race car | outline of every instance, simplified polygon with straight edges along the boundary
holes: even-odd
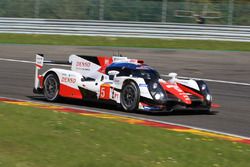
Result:
[[[114,56],[110,57],[106,56],[96,56],[74,55],[70,55],[68,62],[44,61],[44,56],[41,54],[36,54],[36,63],[34,93],[43,94],[48,101],[55,101],[62,97],[85,100],[90,100],[114,103],[122,107],[122,109],[129,112],[138,110],[147,111],[158,111],[169,112],[177,110],[201,110],[210,111],[212,101],[212,97],[209,91],[207,84],[202,80],[186,79],[182,79],[178,78],[176,73],[169,73],[169,78],[166,80],[162,79],[159,73],[153,68],[145,64],[143,60],[134,59],[130,59],[126,57],[118,56]],[[66,66],[70,66],[71,69],[54,68],[49,69],[43,73],[39,74],[45,63],[59,64],[63,64]]]

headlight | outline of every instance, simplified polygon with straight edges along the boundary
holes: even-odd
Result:
[[[165,103],[167,99],[167,96],[165,92],[161,86],[158,82],[152,82],[149,84],[149,88],[148,86],[151,95],[153,98],[154,99],[159,102],[161,103]]]
[[[204,104],[209,105],[210,105],[212,101],[212,97],[207,84],[203,81],[202,80],[198,80],[196,81],[200,89],[200,93],[204,98]]]
[[[209,94],[206,95],[206,100],[208,101],[212,101],[212,96]]]
[[[161,97],[160,93],[156,93],[155,95],[155,99],[158,100],[162,99],[161,98]]]
[[[154,90],[158,88],[158,84],[156,83],[157,82],[153,83],[153,88]]]
[[[204,91],[208,88],[207,87],[204,83],[201,88],[203,92]]]

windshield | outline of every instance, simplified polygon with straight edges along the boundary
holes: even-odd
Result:
[[[158,72],[152,69],[145,69],[147,70],[143,69],[136,69],[138,70],[134,70],[132,74],[134,78],[135,77],[138,77],[149,80],[158,79],[160,78],[160,76]]]

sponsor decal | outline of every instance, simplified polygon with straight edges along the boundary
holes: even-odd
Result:
[[[76,76],[72,74],[68,74],[69,77],[76,77]]]
[[[75,83],[76,81],[76,79],[75,78],[67,77],[62,77],[61,80],[62,83]]]
[[[106,82],[103,84],[112,84],[114,82]]]
[[[88,69],[91,65],[91,63],[86,61],[82,62],[76,62],[76,67],[79,68],[84,68],[88,67]]]
[[[129,62],[133,63],[137,63],[137,59],[130,59]]]
[[[139,84],[139,87],[148,87],[147,84]]]
[[[136,69],[140,69],[145,70],[152,69],[148,66],[142,65],[143,66],[136,67]]]
[[[76,69],[86,71],[90,71],[91,67],[91,62],[85,61],[83,62],[76,62],[76,66],[75,64]]]
[[[120,81],[117,79],[114,80],[115,83],[119,83]]]
[[[40,55],[37,54],[36,57],[36,64],[35,64],[40,70],[43,66],[44,57]]]
[[[119,96],[120,93],[113,90],[112,99],[116,100],[120,97]]]

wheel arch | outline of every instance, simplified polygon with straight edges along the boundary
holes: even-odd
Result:
[[[131,82],[135,84],[139,91],[139,95],[140,93],[140,89],[138,83],[134,80],[130,78],[128,79],[126,79],[123,81],[122,88],[127,84]]]
[[[49,70],[51,71],[47,71],[44,75],[44,81],[46,77],[51,74],[56,74],[54,75],[58,78],[57,79],[59,82],[60,84],[60,81],[58,75],[55,71]],[[43,84],[44,84],[44,83],[43,82]]]
[[[135,80],[128,78],[130,79],[125,79],[123,82],[122,86],[123,86],[131,82],[135,83],[138,87],[138,85],[137,82]]]

